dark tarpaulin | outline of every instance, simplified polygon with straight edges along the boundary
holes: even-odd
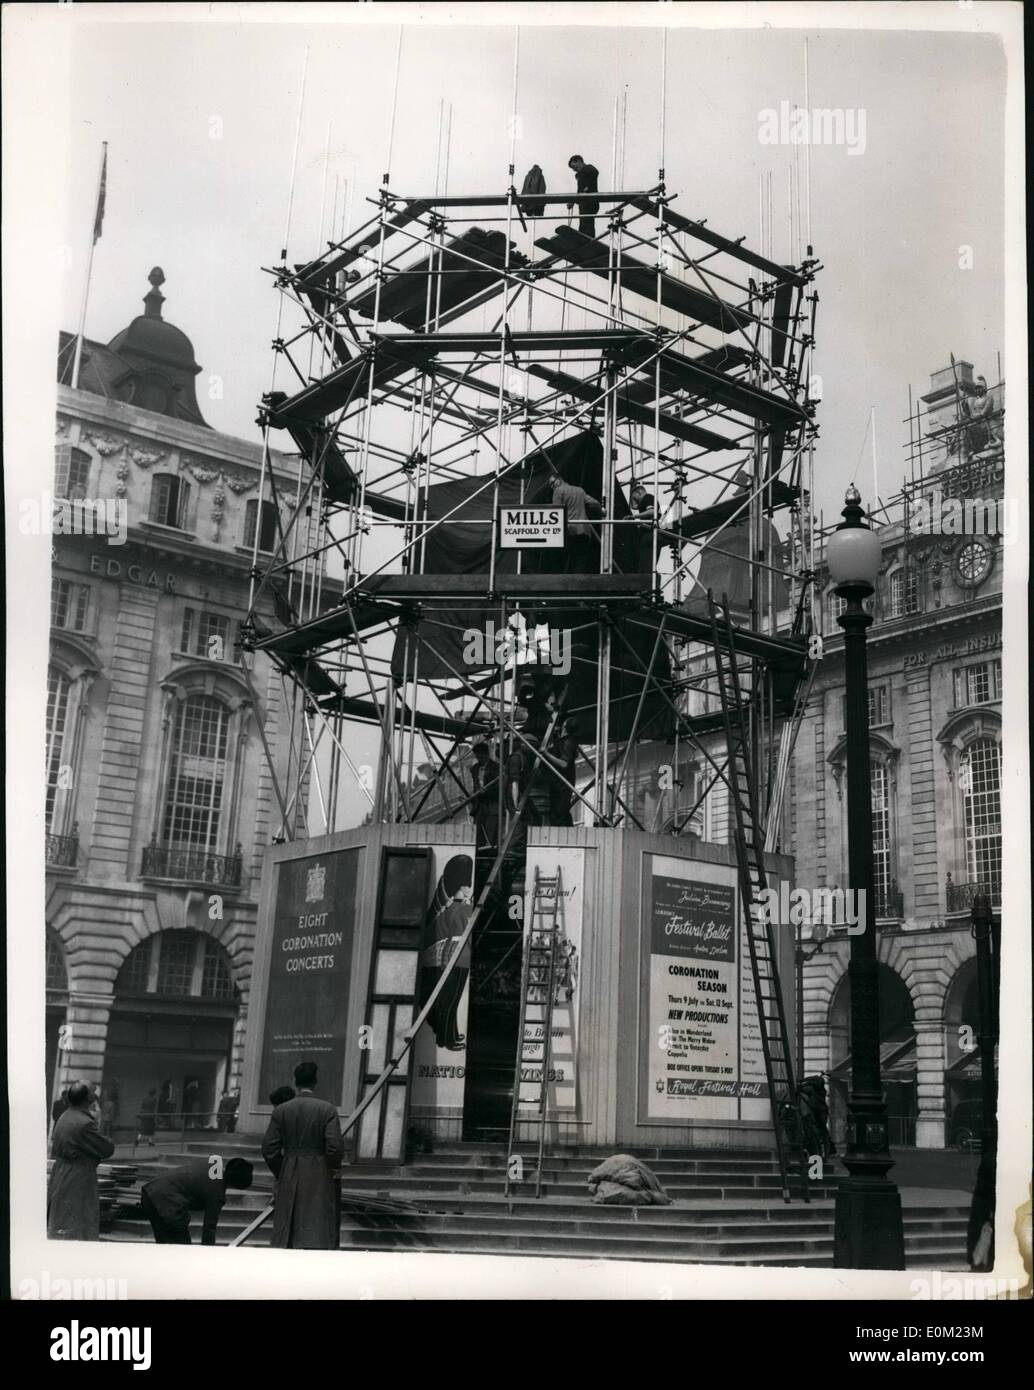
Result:
[[[707,590],[712,590],[719,605],[726,597],[732,614],[742,620],[749,616],[751,597],[750,531],[748,517],[744,517],[715,531],[710,537],[707,548],[703,552],[695,585],[682,604],[684,611],[693,616],[708,617]],[[762,606],[767,611],[769,593],[777,614],[789,607],[789,590],[783,575],[762,568],[761,573]],[[762,553],[765,564],[778,564],[782,542],[772,522],[762,517]]]
[[[427,518],[432,522],[455,511],[455,515],[427,534],[422,574],[488,574],[495,529],[492,488],[484,477],[446,481],[429,488]],[[417,642],[400,627],[392,660],[393,673],[412,672],[413,651],[419,651],[417,675],[420,680],[446,680],[458,673],[469,680],[491,667],[491,652],[484,667],[471,666],[464,658],[464,630],[485,631],[488,620],[499,621],[499,604],[461,607],[445,599],[422,603]],[[603,448],[598,434],[586,431],[535,453],[499,480],[498,505],[551,503],[551,466],[565,481],[581,487],[598,501],[603,491]],[[593,742],[598,698],[598,618],[591,605],[583,603],[567,608],[549,607],[549,626],[571,632],[572,665],[565,709],[577,713],[579,741]],[[654,643],[654,634],[617,619],[612,648],[610,737],[621,739],[630,731]],[[562,573],[568,570],[569,556],[563,551],[524,552],[496,550],[496,572],[501,575],[517,573],[517,553],[522,553],[524,573]],[[671,729],[670,707],[652,688],[644,703],[639,732],[654,738],[666,737]],[[625,574],[635,572],[639,540],[631,526],[616,527],[614,569]],[[663,686],[670,682],[668,651],[662,640],[652,674]],[[598,529],[583,557],[583,572],[599,572]],[[618,488],[614,510],[618,519],[630,515],[623,492]]]

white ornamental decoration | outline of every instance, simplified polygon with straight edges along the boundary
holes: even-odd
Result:
[[[187,470],[196,480],[202,484],[206,484],[215,480],[221,476],[219,470],[206,467],[200,464],[191,463],[187,465]]]
[[[325,869],[322,864],[318,864],[312,868],[308,870],[306,888],[306,903],[321,902],[325,893]]]
[[[153,451],[138,447],[129,450],[129,456],[139,467],[148,468],[165,458],[167,451]]]
[[[125,497],[127,490],[126,478],[129,472],[129,467],[127,461],[123,460],[118,465],[116,471],[117,482],[115,490],[118,497]]]
[[[89,433],[87,438],[104,458],[124,450],[128,447],[128,440],[101,433]]]
[[[224,513],[225,493],[221,481],[213,493],[212,500],[213,504],[211,516],[213,524],[212,533],[213,540],[218,541],[220,536],[220,530]]]
[[[236,494],[240,494],[255,488],[256,484],[254,479],[239,475],[226,473],[223,475],[226,485]]]

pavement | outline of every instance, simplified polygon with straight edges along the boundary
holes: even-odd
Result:
[[[908,1148],[891,1148],[894,1165],[889,1174],[898,1187],[905,1207],[936,1206],[968,1206],[971,1200],[979,1159],[979,1153]],[[177,1154],[183,1151],[184,1138],[178,1133],[157,1138],[155,1146],[126,1143],[117,1145],[112,1161],[146,1163],[159,1159],[168,1153]],[[204,1130],[186,1134],[186,1142],[197,1142],[206,1136]],[[211,1131],[212,1151],[219,1152],[221,1135]],[[834,1159],[833,1174],[844,1174],[843,1163]]]

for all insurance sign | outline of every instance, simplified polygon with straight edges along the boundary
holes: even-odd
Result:
[[[563,548],[565,541],[565,511],[563,507],[549,506],[518,505],[499,509],[499,544],[501,549]]]

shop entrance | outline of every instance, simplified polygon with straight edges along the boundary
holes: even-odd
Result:
[[[233,1019],[222,1017],[200,1017],[167,1007],[160,1012],[144,1014],[119,1010],[112,1013],[103,1082],[103,1091],[117,1099],[113,1127],[124,1134],[137,1132],[139,1117],[144,1100],[153,1089],[156,1099],[156,1140],[167,1134],[215,1128],[219,1096],[226,1087],[233,1035]]]
[[[102,1091],[112,1103],[111,1128],[124,1139],[137,1134],[143,1101],[154,1091],[156,1140],[167,1134],[217,1128],[218,1100],[229,1082],[235,1022],[240,1002],[224,947],[209,936],[190,930],[167,930],[140,943],[125,961],[116,980],[114,1005],[110,1019]]]
[[[914,1147],[916,1142],[917,1096],[916,1091],[917,1053],[913,1003],[908,988],[895,971],[880,962],[878,975],[881,1071],[887,1108],[889,1142],[891,1146]],[[846,974],[838,985],[830,1009],[831,1062],[830,1093],[831,1132],[835,1143],[842,1148],[845,1142],[851,1070],[850,1039],[850,994]]]

